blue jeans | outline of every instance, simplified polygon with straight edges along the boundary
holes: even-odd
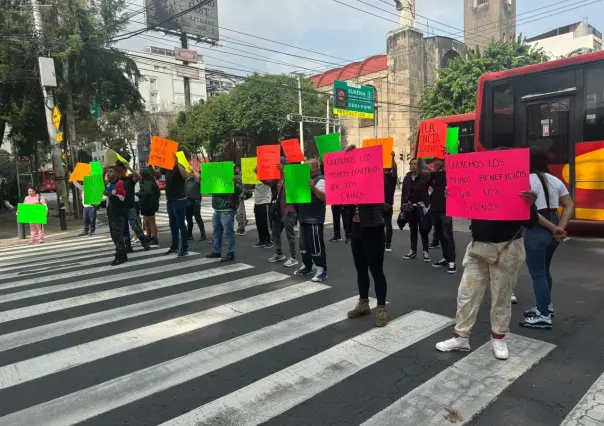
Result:
[[[84,221],[84,232],[86,233],[90,232],[91,233],[95,233],[96,223],[96,219],[97,213],[95,207],[84,207],[83,211]]]
[[[235,252],[235,234],[234,229],[235,211],[215,211],[212,219],[214,246],[214,253],[222,253],[222,244],[223,236],[227,243],[227,252],[230,254]]]
[[[525,231],[524,238],[524,242],[526,254],[526,261],[528,269],[533,281],[533,286],[536,300],[537,308],[542,314],[548,315],[551,300],[552,280],[550,271],[550,267],[554,253],[559,244],[553,237],[550,231],[539,225]],[[557,225],[559,222],[558,215],[552,214],[550,221]]]
[[[185,221],[186,207],[187,203],[186,199],[179,200],[167,200],[167,208],[172,241],[170,248],[174,250],[179,250],[179,232],[180,230],[181,250],[184,251],[188,251],[188,230]]]

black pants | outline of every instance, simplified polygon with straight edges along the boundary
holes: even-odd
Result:
[[[325,246],[323,232],[324,224],[316,224],[300,223],[299,240],[299,245],[303,263],[307,269],[312,268],[313,263],[318,267],[322,267],[326,272],[327,268]]]
[[[259,238],[259,242],[267,244],[271,242],[271,235],[269,229],[271,229],[271,225],[269,217],[269,203],[262,204],[254,204],[254,210],[255,220]]]
[[[352,253],[354,262],[357,272],[357,276],[359,295],[361,299],[368,299],[370,284],[369,271],[373,277],[375,285],[375,292],[379,305],[385,305],[387,292],[387,283],[383,268],[386,236],[385,238],[384,226],[373,227],[369,228],[361,228],[359,223],[353,223],[353,229],[351,241]]]
[[[347,208],[345,208],[340,205],[332,205],[331,208],[333,217],[334,237],[341,238],[341,234],[340,219],[341,218],[344,225],[345,238],[349,238],[351,233],[352,217],[350,213]]]
[[[391,245],[393,234],[392,220],[393,216],[393,209],[391,205],[389,208],[385,209],[384,213],[384,217],[386,234],[386,243],[389,247]]]
[[[427,251],[429,246],[429,235],[431,228],[430,218],[426,215],[420,215],[416,210],[422,207],[420,205],[416,208],[412,208],[411,211],[406,213],[406,215],[410,229],[411,250],[417,253],[418,239],[418,233],[421,235],[422,247],[424,251]]]
[[[193,216],[197,222],[200,232],[201,236],[205,236],[205,229],[203,220],[200,211],[201,205],[195,202],[189,201],[187,199],[186,216],[188,235],[190,239],[193,234]]]
[[[115,245],[116,249],[116,259],[126,260],[126,249],[124,233],[124,228],[128,226],[126,218],[123,214],[118,216],[108,216],[109,228],[111,237]]]
[[[136,236],[140,241],[144,242],[145,238],[140,220],[140,216],[135,206],[125,209],[124,223],[123,234],[124,242],[125,246],[128,251],[132,251],[131,241],[130,234],[130,228]]]
[[[453,223],[451,217],[447,217],[444,212],[430,212],[431,223],[434,227],[434,236],[437,238],[441,245],[443,254],[443,258],[450,262],[455,262],[456,258],[456,252],[453,231]]]

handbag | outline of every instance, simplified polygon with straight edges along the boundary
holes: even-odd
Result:
[[[491,243],[473,241],[468,251],[468,256],[480,262],[486,263],[490,265],[494,265],[498,264],[502,253],[504,252],[519,235],[522,231],[522,226],[518,231],[511,240],[510,240],[499,250],[496,245]]]

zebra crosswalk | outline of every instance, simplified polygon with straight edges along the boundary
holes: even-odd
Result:
[[[54,241],[40,246],[0,247],[0,425],[29,426],[107,425],[232,426],[333,424],[338,413],[324,413],[318,422],[295,416],[324,397],[333,411],[345,400],[354,407],[356,394],[339,393],[333,390],[353,386],[394,358],[409,356],[420,345],[432,346],[453,325],[453,319],[427,310],[415,310],[393,319],[386,328],[366,328],[363,323],[346,320],[346,313],[358,299],[352,291],[343,297],[328,283],[316,283],[239,260],[226,265],[192,251],[189,256],[178,260],[157,249],[133,253],[126,264],[109,268],[113,247],[108,235]],[[530,377],[533,368],[557,349],[557,345],[512,333],[506,338],[512,355],[505,363],[495,359],[489,342],[453,362],[441,362],[452,357],[432,350],[434,374],[407,391],[396,392],[370,412],[360,410],[339,423],[369,426],[429,426],[450,424],[445,407],[461,414],[455,425],[480,424],[480,415],[521,377]],[[567,414],[560,426],[604,425],[604,373]],[[394,386],[414,369],[395,370],[379,385]]]

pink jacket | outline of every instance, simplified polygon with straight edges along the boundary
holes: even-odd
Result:
[[[29,196],[29,195],[24,198],[24,204],[40,204],[47,205],[45,198],[38,194],[33,196]]]

